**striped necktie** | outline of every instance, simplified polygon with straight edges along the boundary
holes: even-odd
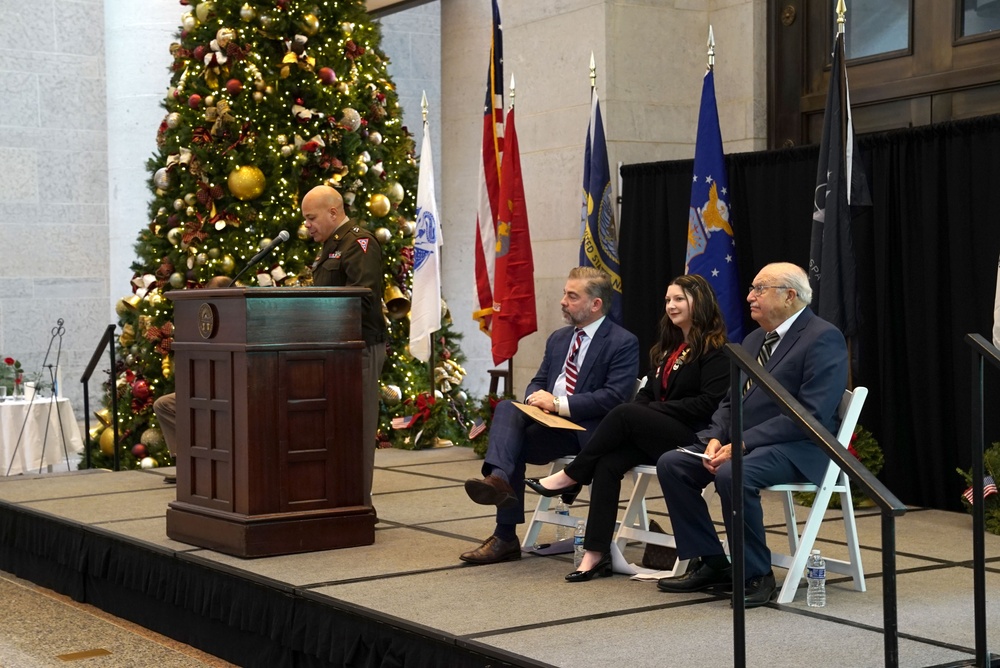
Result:
[[[585,333],[583,329],[575,329],[576,335],[564,368],[565,376],[565,383],[567,396],[573,395],[578,375],[578,369],[576,359]]]
[[[761,367],[765,367],[771,356],[774,347],[779,339],[779,335],[775,330],[766,334],[762,345],[757,357],[757,360]],[[752,382],[749,378],[744,387],[744,395],[750,389]]]

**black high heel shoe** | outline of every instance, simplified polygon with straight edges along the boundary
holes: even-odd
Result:
[[[599,561],[592,569],[585,571],[575,571],[565,576],[566,582],[586,582],[591,580],[595,575],[599,577],[609,577],[613,574],[612,565],[611,553],[608,552],[603,554]]]
[[[549,497],[561,496],[564,503],[571,505],[576,499],[582,488],[582,484],[578,483],[565,487],[553,490],[544,487],[538,479],[534,478],[525,478],[525,484],[534,491],[542,496]]]

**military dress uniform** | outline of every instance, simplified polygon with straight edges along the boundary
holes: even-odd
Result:
[[[364,503],[371,506],[371,497],[379,406],[378,382],[385,359],[386,326],[380,302],[384,291],[381,247],[373,235],[364,228],[348,220],[334,231],[324,244],[312,268],[314,285],[326,287],[367,287],[372,293],[362,298],[362,335],[366,345],[362,369],[364,461]]]

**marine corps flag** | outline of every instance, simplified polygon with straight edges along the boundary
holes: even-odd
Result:
[[[734,234],[730,219],[730,196],[715,94],[713,69],[709,68],[704,77],[697,132],[689,216],[685,272],[691,274],[698,274],[707,280],[714,290],[726,323],[729,341],[739,343],[743,338],[743,295],[739,286]]]
[[[613,288],[612,307],[609,313],[610,318],[619,325],[623,324],[622,313],[622,285],[617,243],[617,237],[606,141],[599,104],[597,92],[593,89],[591,113],[586,144],[583,183],[582,230],[579,262],[581,266],[592,266],[605,272],[610,278]]]
[[[494,298],[492,322],[492,357],[497,365],[513,357],[517,351],[519,340],[537,330],[532,254],[519,157],[519,152],[514,120],[514,108],[507,113],[505,128],[505,143],[502,163],[500,189],[500,208],[496,233]]]
[[[850,104],[844,53],[843,32],[836,36],[817,172],[808,275],[813,292],[813,307],[819,316],[837,326],[847,338],[858,333],[858,296],[856,286],[856,268],[852,241],[850,204],[867,205],[871,203],[866,180],[858,160],[850,112]]]
[[[495,280],[495,269],[494,262],[496,239],[496,223],[500,208],[499,201],[501,158],[503,149],[503,78],[502,35],[498,0],[492,0],[492,35],[484,107],[482,149],[479,164],[479,195],[477,203],[476,242],[474,249],[476,302],[478,307],[473,313],[473,318],[479,322],[480,329],[489,336],[493,309],[493,287]]]

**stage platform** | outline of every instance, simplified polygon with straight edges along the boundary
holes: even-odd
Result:
[[[670,595],[621,575],[570,585],[562,577],[573,569],[571,557],[526,555],[521,560],[492,566],[466,566],[457,557],[492,533],[493,517],[488,508],[473,504],[464,493],[463,480],[478,475],[481,463],[468,448],[448,448],[422,451],[381,450],[377,452],[374,502],[379,518],[374,546],[246,560],[173,541],[165,533],[165,511],[176,490],[163,479],[172,469],[119,472],[89,471],[0,479],[0,568],[240,665],[276,667],[361,666],[535,666],[712,667],[733,665],[732,614],[728,599],[711,594]],[[970,666],[974,655],[971,516],[915,508],[897,521],[900,666]],[[827,583],[828,603],[824,609],[806,608],[802,589],[792,605],[770,605],[746,612],[747,666],[883,666],[880,516],[874,511],[860,511],[858,522],[869,591],[855,592],[849,580],[836,576]],[[988,593],[1000,591],[1000,536],[986,535],[989,640],[995,655],[1000,649],[1000,597]],[[829,521],[817,544],[827,556],[846,554],[841,527]],[[765,514],[776,545],[785,544],[781,509],[776,497],[765,501]],[[650,502],[651,515],[668,529],[662,498]],[[629,547],[625,556],[639,560],[642,548]],[[553,540],[554,529],[547,526],[541,540]],[[531,467],[529,475],[545,473],[542,467]],[[776,569],[779,585],[786,572]],[[529,492],[528,506],[538,498]]]

